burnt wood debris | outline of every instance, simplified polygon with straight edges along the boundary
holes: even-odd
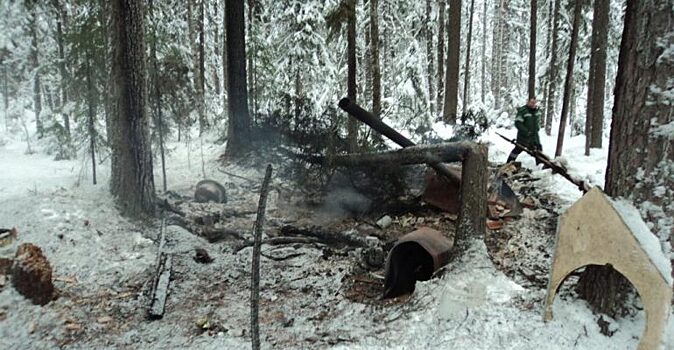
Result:
[[[235,253],[247,247],[253,246],[252,300],[255,300],[255,280],[259,278],[259,255],[278,261],[290,258],[269,256],[260,253],[260,245],[306,244],[363,249],[363,260],[370,266],[383,266],[383,258],[388,250],[389,254],[386,264],[386,285],[380,296],[390,298],[413,292],[415,281],[429,279],[433,273],[462,252],[470,240],[483,237],[486,227],[488,190],[487,148],[483,145],[467,141],[418,146],[384,123],[369,112],[347,99],[342,99],[338,105],[352,116],[403,147],[397,150],[367,153],[352,153],[329,156],[315,155],[304,158],[310,162],[325,167],[392,166],[393,168],[405,165],[427,164],[438,177],[435,182],[442,184],[433,191],[456,197],[456,209],[450,212],[457,214],[456,233],[440,232],[427,228],[410,234],[413,239],[400,239],[397,248],[383,250],[382,245],[353,230],[336,230],[329,227],[289,223],[280,226],[275,236],[261,237],[261,232],[269,180],[269,168],[262,186],[253,239],[246,239],[244,234],[228,227],[225,223],[232,218],[243,218],[254,212],[221,207],[227,202],[226,188],[214,180],[202,180],[196,184],[193,198],[185,197],[169,191],[159,205],[168,213],[168,223],[180,226],[212,243],[230,238],[240,241],[232,247]],[[171,258],[159,250],[150,317],[159,319],[163,314],[171,269]],[[212,261],[204,249],[198,248],[194,261],[205,263]],[[254,347],[258,336],[254,329],[256,323],[255,306],[253,302],[251,313]],[[438,251],[442,251],[442,263],[422,263],[435,260]],[[214,211],[205,207],[193,207],[197,205],[216,205],[218,209]],[[447,167],[450,162],[461,162],[462,167]],[[245,179],[250,185],[252,180],[233,174],[225,174],[233,177]],[[502,180],[499,188],[508,186]],[[165,239],[162,232],[160,242]]]
[[[340,108],[404,148],[400,150],[376,153],[339,155],[331,157],[326,163],[343,166],[356,166],[368,164],[379,164],[398,165],[426,163],[451,184],[460,184],[460,206],[455,238],[456,245],[453,254],[457,255],[466,249],[469,240],[482,237],[486,231],[487,187],[488,178],[487,163],[487,150],[486,146],[470,142],[459,142],[428,146],[418,146],[373,115],[347,98],[339,101]],[[454,242],[425,246],[421,243],[428,241],[429,229],[420,233],[417,241],[401,245],[399,249],[392,250],[386,263],[387,277],[383,298],[394,297],[413,292],[415,281],[428,279],[433,272],[448,262],[448,257],[441,265],[423,263],[433,255],[428,252],[433,252],[438,245],[446,247],[445,255],[449,257]],[[453,171],[444,163],[462,161],[463,167],[461,172]]]
[[[260,196],[255,224],[253,229],[254,233],[254,242],[252,255],[251,292],[251,328],[252,332],[251,339],[253,349],[260,349],[260,345],[259,322],[258,318],[259,312],[260,286],[260,260],[262,233],[265,222],[265,218],[267,201],[272,172],[271,164],[267,166],[265,175],[260,192]]]
[[[347,99],[342,99],[338,105],[350,115],[403,147],[397,150],[375,152],[304,156],[304,160],[322,167],[359,167],[388,166],[394,168],[406,165],[428,164],[432,182],[426,174],[426,190],[443,198],[435,198],[427,192],[422,198],[430,204],[457,215],[455,233],[441,232],[425,227],[397,239],[388,249],[357,231],[336,229],[325,226],[288,223],[278,226],[275,235],[262,237],[261,233],[269,185],[270,169],[268,169],[260,191],[260,201],[257,211],[236,210],[224,207],[227,202],[226,190],[218,181],[208,179],[197,182],[193,197],[185,197],[169,191],[159,205],[168,213],[168,221],[212,242],[228,239],[239,240],[232,248],[235,254],[247,247],[253,247],[251,297],[251,323],[253,347],[259,347],[257,292],[259,281],[259,257],[263,256],[270,260],[281,261],[302,255],[298,253],[279,257],[262,253],[260,247],[264,245],[282,245],[295,244],[315,246],[346,247],[362,250],[362,258],[367,265],[385,267],[385,277],[380,296],[385,299],[413,293],[417,280],[428,280],[437,271],[462,253],[472,239],[480,239],[485,233],[488,222],[491,227],[503,218],[521,215],[522,210],[517,197],[502,177],[496,176],[488,189],[487,147],[471,141],[449,142],[431,145],[416,145],[368,111]],[[154,319],[163,317],[171,271],[171,256],[161,252],[164,243],[160,243],[149,316]],[[244,218],[256,212],[253,239],[247,239],[245,234],[226,225],[231,218]],[[201,264],[213,261],[204,248],[197,248],[193,259]],[[227,176],[244,180],[254,187],[254,180],[221,170]],[[447,196],[455,198],[452,210],[442,204]],[[501,205],[508,208],[504,214],[492,209]],[[460,167],[447,164],[461,162]],[[165,240],[162,228],[160,242]],[[207,209],[213,204],[217,210]],[[207,207],[192,207],[198,204]],[[499,222],[497,229],[504,224]]]
[[[169,287],[172,271],[172,256],[164,251],[164,248],[166,240],[166,229],[165,220],[162,220],[158,239],[159,244],[156,261],[156,268],[153,281],[149,308],[148,309],[148,317],[151,319],[159,319],[163,318],[169,291]]]
[[[426,163],[439,174],[445,177],[450,181],[461,183],[461,204],[457,234],[457,248],[461,251],[466,245],[465,239],[483,236],[486,228],[485,223],[487,204],[487,184],[488,180],[487,167],[487,150],[486,146],[474,143],[460,143],[456,144],[447,144],[442,151],[436,150],[445,155],[447,159],[463,162],[463,170],[460,177],[445,165],[440,162],[446,159],[439,159],[423,151],[406,151],[416,156],[417,163]],[[403,147],[406,148],[415,146],[414,143],[347,98],[343,98],[339,103],[340,108]],[[403,159],[410,159],[411,155],[405,157],[395,156],[395,151],[390,154],[362,156],[373,158],[377,160],[385,159],[389,162],[392,158]]]

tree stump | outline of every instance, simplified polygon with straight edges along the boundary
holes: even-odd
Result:
[[[467,153],[463,162],[461,189],[461,201],[459,213],[459,218],[456,241],[459,252],[464,248],[460,245],[467,244],[465,239],[474,238],[482,239],[486,231],[487,205],[487,191],[488,175],[487,158],[488,150],[486,146],[482,144],[474,144]]]
[[[12,283],[15,289],[25,297],[38,305],[44,305],[52,300],[54,289],[52,281],[52,269],[47,259],[40,248],[30,243],[24,243],[19,246],[11,269]]]

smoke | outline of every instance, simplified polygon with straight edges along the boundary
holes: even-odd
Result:
[[[361,216],[368,212],[372,201],[352,188],[342,187],[333,190],[326,195],[325,201],[322,210],[331,213],[335,216],[340,217],[348,216],[353,217]]]

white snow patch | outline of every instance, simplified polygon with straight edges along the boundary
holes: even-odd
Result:
[[[669,122],[669,123],[661,125],[654,125],[651,127],[650,134],[655,137],[663,137],[671,139],[674,138],[674,121]]]
[[[611,199],[609,201],[612,205],[623,221],[629,228],[637,240],[652,262],[670,286],[672,285],[672,270],[671,263],[663,253],[660,247],[660,243],[657,237],[651,231],[641,217],[637,209],[629,201],[622,199],[615,200]]]
[[[454,135],[454,126],[448,124],[444,122],[435,122],[432,126],[433,129],[439,137],[445,140],[447,140],[453,137]]]

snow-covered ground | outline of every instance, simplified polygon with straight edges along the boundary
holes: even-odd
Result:
[[[18,243],[32,242],[41,247],[50,261],[61,297],[43,307],[32,305],[7,284],[0,292],[0,349],[104,348],[153,349],[249,349],[248,284],[251,248],[235,253],[229,243],[211,244],[174,226],[166,247],[175,256],[174,275],[165,319],[148,322],[143,315],[147,286],[153,272],[157,245],[157,222],[151,225],[129,221],[118,216],[107,188],[108,167],[99,167],[99,185],[90,184],[89,164],[82,159],[56,162],[39,153],[27,155],[20,136],[0,133],[0,165],[0,227],[18,227],[18,242],[0,250],[1,254],[10,254]],[[277,262],[263,257],[261,328],[263,348],[410,349],[635,349],[644,326],[643,312],[611,323],[616,330],[612,338],[601,335],[595,316],[583,302],[563,294],[555,299],[553,321],[542,322],[544,288],[520,285],[493,266],[483,242],[475,242],[459,261],[451,262],[443,277],[417,284],[417,289],[408,302],[385,307],[356,303],[343,297],[343,280],[350,262],[339,257],[325,259],[317,248],[296,247],[268,249],[267,254],[302,253],[299,257]],[[167,164],[168,188],[187,195],[202,175],[199,139],[194,139],[189,155],[184,143],[171,143]],[[602,187],[607,150],[595,150],[585,158],[583,137],[565,139],[564,155],[572,174]],[[216,159],[224,149],[204,141],[205,175],[225,181],[232,199],[228,205],[254,210],[257,196],[242,180],[218,173]],[[524,153],[519,158],[545,186],[556,189],[566,207],[581,196],[579,191],[564,179],[536,167],[534,161]],[[512,147],[493,133],[497,131],[514,139],[515,129],[490,130],[483,140],[490,142],[490,160],[503,163]],[[193,247],[206,247],[216,261],[211,265],[199,265],[190,258]],[[259,182],[263,169],[245,169],[232,165],[226,169]],[[202,317],[217,325],[212,332],[195,333],[194,322]],[[272,226],[285,204],[273,195],[269,207]],[[671,319],[664,336],[663,349],[674,348],[674,323]],[[553,154],[556,138],[540,134],[545,153]],[[162,181],[158,175],[155,180],[158,190]]]

